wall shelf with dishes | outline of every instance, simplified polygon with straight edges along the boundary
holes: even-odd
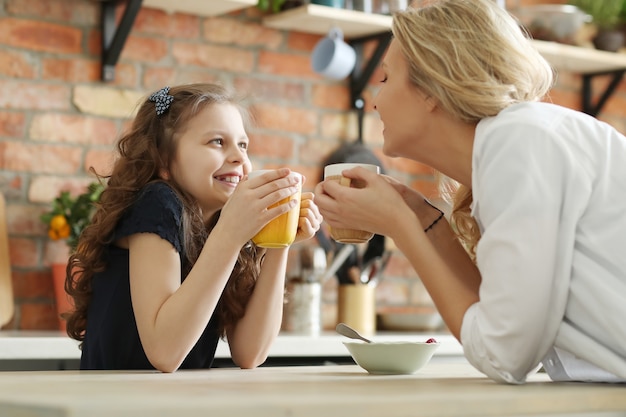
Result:
[[[604,104],[613,93],[621,81],[626,70],[626,54],[601,51],[594,49],[538,40],[532,40],[533,44],[555,69],[581,74],[583,81],[581,92],[583,109],[586,113],[597,116]],[[347,38],[370,36],[383,33],[390,30],[393,19],[389,16],[370,14],[348,10],[333,9],[325,6],[309,5],[264,18],[264,24],[274,28],[320,34],[326,33],[332,24],[342,28]],[[596,103],[592,102],[592,89],[591,82],[594,77],[607,74],[613,76],[611,81]]]
[[[534,40],[533,44],[555,69],[581,74],[583,81],[582,92],[583,110],[595,117],[620,83],[626,70],[626,54],[601,51],[593,49],[544,41]],[[268,15],[263,20],[263,24],[271,28],[323,35],[334,26],[338,26],[351,43],[358,44],[371,39],[378,39],[383,47],[388,40],[392,21],[391,16],[367,13],[312,4],[308,4],[284,12]],[[103,7],[103,81],[111,81],[114,76],[114,68],[126,38],[138,11],[142,4],[142,0],[128,0],[127,9],[119,24],[116,24],[114,12],[115,0],[101,0]],[[257,5],[257,0],[223,0],[217,1],[195,0],[143,0],[143,6],[178,12],[207,16],[217,15]],[[596,103],[592,103],[592,78],[601,75],[612,75],[611,81]],[[366,67],[374,67],[371,61]]]
[[[392,19],[390,16],[345,9],[340,9],[321,5],[309,4],[276,14],[269,15],[262,20],[264,25],[276,29],[296,31],[315,34],[324,35],[333,27],[339,27],[347,39],[352,39],[364,37],[390,31]]]
[[[177,12],[201,16],[214,16],[229,13],[238,10],[257,5],[257,0],[194,0],[143,0],[143,6],[167,11],[169,13]]]

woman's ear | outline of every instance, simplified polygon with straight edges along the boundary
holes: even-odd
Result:
[[[439,107],[438,104],[438,100],[431,96],[427,96],[425,99],[425,105],[426,105],[429,112],[433,112],[435,109]]]

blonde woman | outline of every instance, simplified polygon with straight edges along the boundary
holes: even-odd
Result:
[[[610,126],[584,114],[542,101],[553,84],[553,72],[544,59],[538,54],[512,18],[492,0],[441,0],[393,15],[393,40],[383,61],[384,80],[374,103],[384,125],[384,153],[389,156],[409,158],[428,165],[460,184],[453,194],[453,208],[450,223],[418,193],[390,178],[376,176],[357,168],[343,174],[366,181],[367,188],[346,190],[329,181],[317,185],[315,200],[326,221],[333,227],[359,227],[391,237],[416,270],[453,335],[463,344],[465,356],[475,367],[496,381],[519,384],[542,365],[553,380],[626,382],[626,255],[626,222],[621,218],[626,211],[626,138]]]

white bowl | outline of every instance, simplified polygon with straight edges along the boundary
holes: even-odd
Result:
[[[412,342],[374,342],[370,343],[360,342],[343,342],[356,363],[371,374],[413,374],[427,364],[440,344],[438,343]]]

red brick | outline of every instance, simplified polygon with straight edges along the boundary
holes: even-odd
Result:
[[[612,116],[617,117],[626,118],[626,98],[624,95],[620,95],[614,94],[605,104],[601,111],[600,116],[605,117]]]
[[[167,43],[164,41],[159,39],[135,36],[131,36],[128,37],[121,55],[120,59],[127,59],[146,62],[158,62],[167,56]]]
[[[94,177],[64,177],[42,176],[37,176],[32,179],[28,192],[28,200],[33,203],[44,203],[49,204],[63,191],[68,191],[73,195],[77,195],[85,191],[89,183],[94,181]]]
[[[269,129],[286,132],[305,133],[315,133],[317,117],[315,110],[303,109],[298,109],[291,107],[277,105],[269,104],[253,105],[253,112],[256,121],[259,127]]]
[[[0,111],[0,137],[10,137],[19,138],[24,135],[25,127],[25,117],[24,113],[10,112]]]
[[[39,217],[43,212],[41,207],[32,205],[22,204],[11,204],[7,206],[7,224],[10,235],[42,235],[42,232],[45,232],[45,228]]]
[[[71,115],[63,114],[47,113],[34,116],[31,124],[31,128],[29,133],[31,140],[60,143],[89,144],[93,144],[108,145],[114,143],[117,135],[117,126],[115,122],[111,120],[79,115]]]
[[[581,100],[581,96],[579,92],[556,89],[552,89],[550,93],[548,98],[544,100],[556,104],[573,109],[578,110],[582,110]]]
[[[81,49],[82,31],[77,28],[39,21],[17,19],[13,18],[0,19],[0,39],[6,40],[5,44],[16,47],[45,52],[56,53],[79,53]]]
[[[249,23],[229,18],[213,17],[205,20],[202,26],[204,39],[208,42],[219,44],[230,44],[246,46],[261,46],[265,49],[275,50],[281,45],[283,37],[281,33],[275,30],[266,27],[258,23]]]
[[[292,31],[288,33],[287,44],[288,48],[293,50],[300,51],[307,53],[311,53],[316,45],[322,37],[319,35],[303,33],[303,32]]]
[[[46,79],[61,80],[71,82],[76,82],[95,81],[100,79],[101,67],[100,61],[81,59],[60,59],[53,58],[42,60],[42,78]]]
[[[141,34],[162,35],[167,32],[171,20],[169,15],[165,11],[161,10],[144,7],[142,7],[139,12],[133,24],[132,31],[135,34]],[[118,12],[122,13],[124,9],[120,8]]]
[[[250,149],[249,152],[251,156],[260,157],[291,160],[294,155],[294,142],[291,138],[281,135],[251,135]]]
[[[180,42],[174,44],[172,48],[172,55],[179,66],[191,65],[214,69],[230,71],[237,73],[249,73],[253,71],[254,63],[254,56],[253,52],[234,48],[201,44],[193,44]]]
[[[36,243],[33,239],[25,238],[19,238],[9,237],[9,253],[11,261],[11,265],[14,267],[20,267],[29,268],[38,266],[39,257]]]
[[[26,299],[30,299],[45,298],[52,299],[54,295],[50,270],[46,269],[47,270],[29,271],[13,271],[13,290],[15,298]]]
[[[111,173],[116,154],[111,150],[100,150],[90,149],[86,154],[85,159],[85,163],[83,167],[85,172],[89,172],[92,167],[94,168],[96,172],[100,175],[107,175]]]
[[[12,51],[0,50],[0,75],[16,78],[26,78],[31,79],[35,77],[35,66],[31,63],[32,59],[28,54]]]
[[[199,17],[191,15],[175,13],[170,18],[170,24],[168,27],[168,38],[175,39],[197,39],[200,35],[200,21]]]
[[[339,145],[335,142],[319,140],[314,138],[310,138],[300,145],[298,153],[299,159],[301,161],[319,166]],[[321,179],[321,175],[316,177],[315,181]]]
[[[0,144],[0,168],[15,171],[22,171],[46,173],[69,174],[75,173],[80,166],[80,161],[83,149],[76,147],[41,145],[33,145],[15,142],[5,142]]]
[[[251,77],[239,77],[235,79],[234,85],[236,90],[255,100],[270,101],[288,101],[298,103],[304,103],[306,95],[305,87],[302,83],[294,82],[276,81]]]
[[[87,51],[89,55],[94,56],[100,56],[102,52],[102,35],[100,30],[90,30],[87,35]]]
[[[56,109],[67,110],[70,108],[70,86],[52,85],[38,83],[19,81],[11,79],[3,80],[0,79],[0,91],[3,91],[0,95],[0,108],[11,109],[46,110]]]
[[[176,75],[176,69],[169,67],[154,67],[152,68],[147,68],[144,72],[142,84],[148,91],[156,90],[161,88],[166,85],[171,85],[175,79]]]
[[[99,19],[99,2],[86,2],[82,0],[7,0],[6,5],[6,9],[9,14],[16,15],[23,15],[41,18],[48,20],[56,20],[65,23],[70,23],[80,25],[94,25],[98,23]]]
[[[179,68],[176,73],[175,82],[177,84],[181,84],[201,82],[210,83],[221,83],[221,79],[219,74],[213,73],[209,71],[201,69],[195,69]]]
[[[42,63],[42,79],[59,80],[71,83],[88,82],[101,82],[101,60],[75,59],[44,59]],[[132,87],[136,85],[137,78],[135,66],[129,64],[117,63],[115,70],[115,79],[111,84],[116,85]]]
[[[347,112],[343,112],[323,113],[321,116],[321,122],[318,123],[323,138],[327,138],[339,141],[351,141],[356,139],[358,134],[358,127],[356,114],[351,112]]]
[[[316,108],[323,108],[339,110],[345,110],[350,109],[351,105],[350,100],[350,92],[347,85],[335,84],[330,85],[322,84],[315,84],[312,89],[313,103]]]
[[[59,321],[55,305],[53,303],[53,299],[48,303],[22,303],[19,305],[21,318],[20,321],[19,326],[21,330],[57,330],[59,327]]]
[[[322,79],[319,75],[315,74],[312,69],[309,55],[297,55],[265,51],[261,51],[259,54],[258,71],[264,73],[283,76],[314,79]]]

